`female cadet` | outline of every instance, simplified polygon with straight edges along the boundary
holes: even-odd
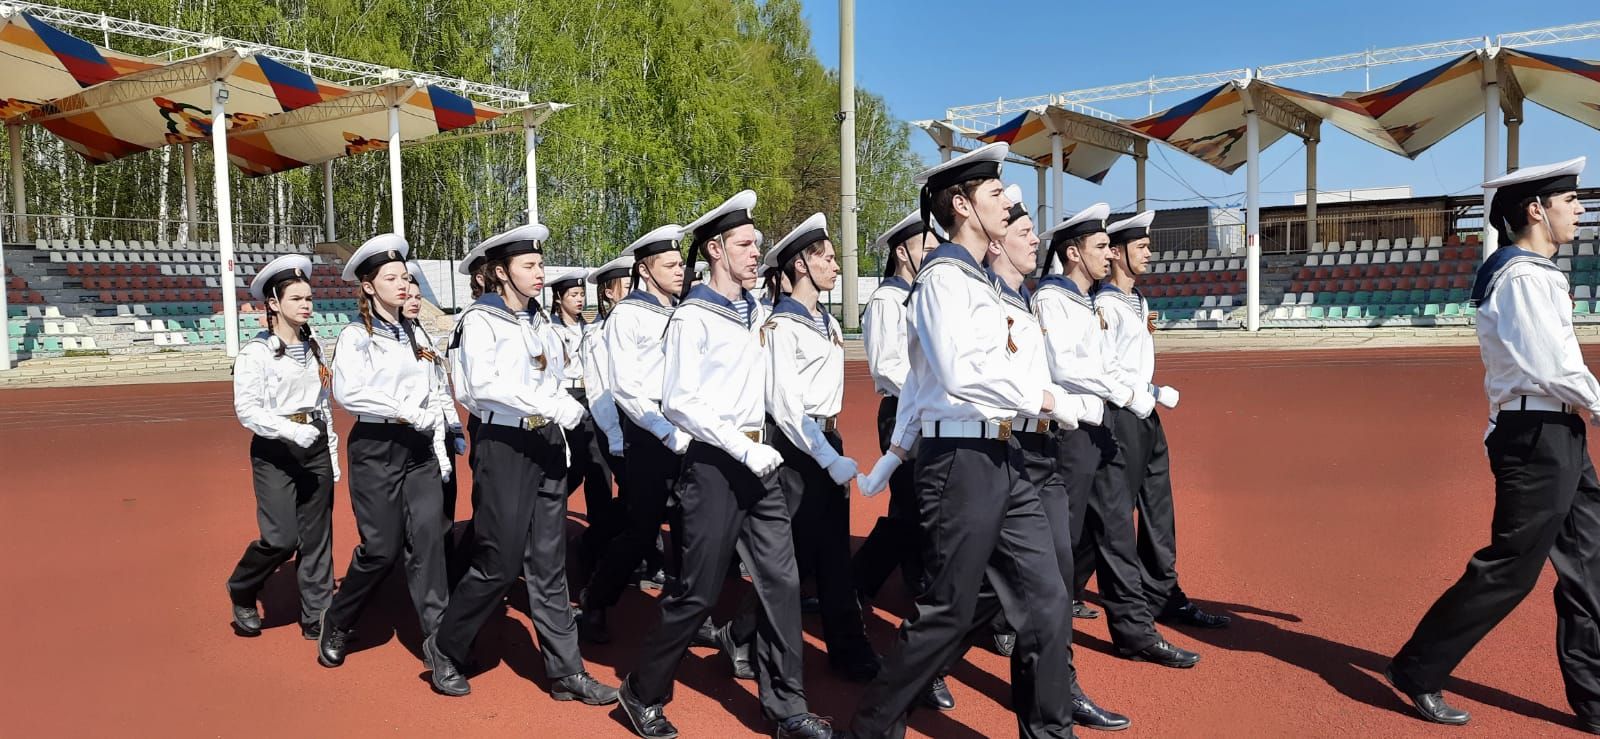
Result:
[[[570,457],[565,478],[565,490],[569,496],[582,485],[589,524],[581,538],[580,561],[595,562],[614,529],[610,516],[612,495],[611,474],[602,449],[605,442],[599,437],[591,411],[576,427],[567,433],[566,438]],[[563,361],[559,378],[562,388],[587,410],[590,406],[581,358],[585,336],[593,330],[582,314],[586,298],[585,280],[589,270],[575,269],[565,273],[548,284],[551,294],[551,329],[562,345]]]
[[[328,604],[333,588],[331,557],[331,525],[333,484],[339,480],[338,437],[329,430],[328,386],[331,380],[308,324],[312,316],[311,261],[303,255],[285,255],[269,263],[253,278],[250,289],[253,300],[266,306],[267,329],[241,347],[234,369],[234,409],[242,425],[254,433],[250,448],[260,539],[249,545],[227,582],[235,631],[242,636],[259,636],[262,626],[254,598],[270,575],[291,557],[298,554],[297,571],[301,600],[300,630],[307,639],[318,638],[318,616]]]
[[[410,593],[424,635],[436,629],[447,599],[442,520],[441,471],[433,449],[433,432],[445,422],[443,407],[449,401],[438,392],[434,352],[418,344],[410,325],[400,314],[412,286],[404,263],[410,245],[398,234],[384,234],[368,240],[352,255],[343,272],[345,282],[359,282],[359,321],[344,327],[338,339],[333,360],[335,400],[355,417],[348,444],[351,499],[361,542],[354,552],[343,581],[322,618],[317,660],[325,667],[339,667],[345,660],[349,635],[367,601],[402,554]]]
[[[612,526],[603,534],[595,554],[595,563],[616,534],[624,515],[622,502],[627,496],[620,492],[626,480],[623,460],[624,442],[616,403],[611,388],[612,363],[606,345],[606,325],[612,309],[628,292],[627,279],[635,263],[631,256],[621,256],[588,273],[586,280],[597,288],[597,319],[585,334],[580,347],[584,383],[592,419],[597,430],[597,446],[605,457],[605,464],[615,478],[619,494],[608,502],[608,510],[604,519]]]

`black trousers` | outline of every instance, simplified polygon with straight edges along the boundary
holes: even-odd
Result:
[[[907,462],[902,464],[891,476],[889,482],[890,496],[887,515],[879,517],[870,533],[857,550],[852,561],[857,592],[866,597],[875,597],[891,573],[898,567],[907,583],[916,583],[922,579],[924,571],[921,561],[921,553],[924,547],[913,480],[914,464]],[[877,422],[880,453],[888,453],[898,405],[897,397],[885,396],[880,401]]]
[[[1069,586],[1074,572],[1074,557],[1072,533],[1074,526],[1073,505],[1058,466],[1059,442],[1056,436],[1036,433],[1017,433],[1016,437],[1023,461],[1023,481],[1037,491],[1051,532],[1052,544],[1063,585]],[[971,647],[974,637],[997,622],[1004,624],[1004,614],[996,588],[986,575],[978,600],[976,615],[965,645],[943,672],[947,675]],[[1070,641],[1071,636],[1070,613],[1069,609],[1061,618],[1067,619],[1068,646],[1065,653],[1071,694],[1075,697],[1084,695],[1077,679]],[[1041,606],[1042,611],[1052,610]]]
[[[1177,548],[1168,445],[1159,414],[1154,411],[1144,420],[1125,408],[1112,411],[1112,430],[1121,449],[1121,470],[1128,489],[1134,494],[1138,515],[1136,549],[1142,570],[1144,595],[1154,616],[1161,617],[1187,606],[1191,602],[1179,585],[1176,569]]]
[[[590,561],[596,560],[614,534],[616,523],[613,519],[612,494],[612,477],[605,446],[605,439],[595,425],[592,414],[586,414],[579,425],[566,433],[566,442],[571,454],[565,477],[565,491],[570,495],[581,487],[583,491],[588,525],[582,537],[582,546],[586,558]],[[572,397],[587,408],[589,406],[585,389],[573,388],[568,390]]]
[[[813,578],[820,603],[824,637],[831,662],[841,665],[875,655],[865,633],[863,619],[852,576],[850,548],[850,488],[834,483],[824,468],[769,423],[768,432],[774,446],[784,458],[784,465],[775,473],[793,518],[792,535],[799,576]],[[735,638],[746,644],[755,634],[754,599],[748,602],[749,616],[742,612],[734,628]],[[842,440],[835,431],[826,434],[834,449],[842,453]]]
[[[903,737],[907,713],[932,679],[949,663],[973,624],[980,585],[987,575],[994,586],[1008,622],[1017,629],[1017,641],[1011,667],[1012,703],[1022,737],[1071,737],[1070,674],[1067,660],[1061,658],[1070,644],[1068,593],[1056,557],[1051,530],[1037,490],[1026,482],[1020,449],[1014,444],[989,440],[930,438],[922,440],[916,459],[915,482],[927,545],[923,558],[932,581],[916,600],[916,613],[901,628],[879,674],[862,696],[852,727],[852,737]]]
[[[254,436],[249,447],[260,538],[248,545],[226,584],[236,602],[253,606],[257,592],[280,566],[297,555],[297,576],[301,600],[300,624],[313,625],[328,605],[334,589],[331,559],[332,531],[333,475],[324,422],[316,424],[325,434],[305,450],[290,442]]]
[[[637,566],[654,552],[661,525],[669,519],[668,501],[678,483],[684,460],[651,433],[640,427],[624,414],[619,413],[625,441],[625,457],[627,486],[623,489],[626,517],[617,535],[606,550],[589,581],[586,606],[603,608],[615,605],[626,586],[633,582]],[[673,527],[674,540],[678,538],[677,526]]]
[[[429,436],[406,425],[357,422],[348,436],[349,488],[360,540],[338,590],[333,597],[328,612],[329,626],[347,630],[356,624],[367,600],[402,554],[410,593],[424,635],[434,633],[448,597],[441,510],[439,470]]]
[[[1161,639],[1154,626],[1150,603],[1144,596],[1142,570],[1136,549],[1134,514],[1136,502],[1117,463],[1122,453],[1110,426],[1084,426],[1075,430],[1059,432],[1059,463],[1074,512],[1074,560],[1076,571],[1070,588],[1075,595],[1082,592],[1091,576],[1095,576],[1107,616],[1108,628],[1114,645],[1122,651],[1140,651]],[[1105,412],[1109,418],[1116,408],[1108,404]]]
[[[576,629],[565,583],[565,453],[561,428],[551,425],[532,430],[482,423],[477,432],[475,479],[479,480],[480,500],[474,511],[471,565],[452,593],[435,641],[443,654],[459,664],[466,659],[475,638],[521,570],[527,577],[531,617],[545,657],[547,676],[555,680],[584,670],[578,654]]]
[[[1426,612],[1411,638],[1394,658],[1393,671],[1400,687],[1408,692],[1442,691],[1446,678],[1468,652],[1527,596],[1537,582],[1547,557],[1558,575],[1554,593],[1557,651],[1569,703],[1580,718],[1590,721],[1600,720],[1600,553],[1600,486],[1587,450],[1585,422],[1577,415],[1548,412],[1502,412],[1485,445],[1495,483],[1495,502],[1489,544],[1474,554],[1461,578]]]
[[[781,720],[807,711],[803,685],[799,582],[791,534],[790,506],[773,474],[762,479],[721,449],[695,440],[685,454],[679,498],[683,513],[682,576],[669,585],[661,602],[661,623],[643,642],[639,665],[630,678],[636,695],[646,704],[666,703],[671,697],[675,673],[690,643],[719,596],[735,551],[749,569],[760,607],[755,653],[760,700],[767,718]]]

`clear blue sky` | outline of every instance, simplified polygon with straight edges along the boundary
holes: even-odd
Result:
[[[1168,76],[1252,67],[1360,51],[1552,27],[1600,19],[1600,6],[1581,2],[1517,3],[1473,1],[1449,3],[1374,1],[1291,3],[1242,0],[1220,5],[1194,2],[1088,3],[1036,0],[990,2],[857,0],[857,84],[885,97],[895,115],[906,120],[942,118],[947,107]],[[1319,151],[1319,188],[1326,190],[1409,184],[1417,196],[1472,191],[1483,178],[1481,120],[1465,126],[1414,160],[1398,157],[1326,125]],[[1244,168],[1229,176],[1170,148],[1153,145],[1147,190],[1154,209],[1205,204],[1193,190],[1225,205],[1243,205]],[[1521,163],[1527,165],[1586,155],[1600,168],[1600,133],[1529,102],[1522,130]],[[1298,139],[1287,136],[1263,153],[1263,204],[1287,204],[1304,184],[1304,154]],[[1116,208],[1130,207],[1134,199],[1134,165],[1125,157],[1100,186],[1067,176],[1065,192],[1068,212],[1102,199]],[[805,9],[818,56],[832,69],[838,62],[838,2],[809,0]],[[1286,85],[1331,95],[1365,88],[1360,71],[1287,79]],[[1385,85],[1441,64],[1444,60],[1373,68],[1372,87]],[[1600,40],[1535,47],[1536,52],[1600,60]],[[1148,97],[1093,104],[1113,114],[1135,118],[1148,112]],[[1031,169],[1010,169],[1007,179],[1023,187],[1031,204],[1036,179]],[[937,161],[937,150],[923,131],[913,130],[913,143],[925,162]],[[1156,96],[1155,110],[1165,109],[1203,91]],[[1599,168],[1586,179],[1600,183]],[[1187,186],[1160,170],[1174,172]]]

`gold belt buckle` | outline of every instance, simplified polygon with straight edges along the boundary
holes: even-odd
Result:
[[[530,416],[522,419],[521,426],[526,430],[536,430],[546,426],[550,420],[542,416]]]
[[[999,423],[999,432],[997,438],[1002,441],[1009,441],[1012,436],[1012,420],[1006,420]]]
[[[287,417],[290,422],[302,424],[310,423],[310,417],[308,413],[301,412],[292,414]]]
[[[837,416],[833,416],[820,419],[820,424],[823,432],[830,433],[837,431]]]
[[[761,430],[748,430],[743,432],[746,437],[752,441],[758,443],[762,443],[762,434]]]

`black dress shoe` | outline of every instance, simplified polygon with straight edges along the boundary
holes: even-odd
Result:
[[[949,711],[954,710],[956,703],[946,684],[944,677],[935,677],[923,693],[921,700],[926,707],[941,711]]]
[[[1200,659],[1200,655],[1177,647],[1162,639],[1137,652],[1124,652],[1123,656],[1132,660],[1149,662],[1172,668],[1192,668]]]
[[[605,608],[589,604],[584,597],[582,608],[577,620],[579,635],[583,641],[595,644],[608,644],[611,638],[608,629]]]
[[[638,573],[638,585],[641,590],[661,590],[665,587],[668,577],[664,571],[660,569],[655,569],[641,568]]]
[[[859,654],[852,656],[846,656],[836,661],[830,659],[830,665],[833,671],[848,681],[858,683],[868,683],[876,677],[881,669],[881,661],[877,655],[868,650],[861,650]]]
[[[444,655],[437,646],[436,635],[430,635],[424,640],[423,647],[425,662],[430,671],[430,681],[435,691],[446,696],[458,697],[470,694],[470,686],[450,658]]]
[[[660,704],[646,705],[633,694],[629,679],[625,677],[618,692],[619,703],[636,734],[647,739],[674,739],[679,735],[676,727],[667,720]]]
[[[1463,725],[1469,722],[1470,714],[1466,711],[1452,707],[1445,702],[1440,692],[1414,692],[1399,685],[1393,673],[1393,664],[1385,666],[1384,675],[1391,686],[1407,697],[1419,714],[1427,721],[1448,725]]]
[[[1591,720],[1580,717],[1579,722],[1580,727],[1589,734],[1600,734],[1600,721]]]
[[[1091,620],[1100,618],[1101,612],[1093,608],[1082,601],[1073,601],[1073,617],[1076,619]]]
[[[237,635],[245,637],[259,637],[262,632],[262,626],[258,609],[253,604],[243,605],[234,602],[231,609],[232,615],[231,625]]]
[[[1213,629],[1223,628],[1231,624],[1231,617],[1226,615],[1212,614],[1199,609],[1195,604],[1189,603],[1156,619],[1163,623]]]
[[[1126,729],[1131,725],[1131,720],[1125,716],[1105,709],[1099,706],[1086,696],[1074,696],[1072,707],[1072,716],[1074,724],[1085,728],[1104,731],[1118,731]]]
[[[333,626],[329,621],[326,608],[319,619],[318,661],[323,667],[334,668],[341,666],[345,659],[348,639],[350,632]]]
[[[780,722],[776,734],[777,739],[831,739],[834,735],[831,724],[825,719],[810,713],[805,713],[789,717]]]
[[[310,641],[318,641],[321,633],[320,623],[314,622],[307,624],[300,624],[303,638]]]
[[[1008,657],[1012,656],[1015,648],[1016,637],[1015,634],[997,632],[993,634],[994,651],[1001,656]]]
[[[553,684],[551,692],[554,699],[558,701],[567,701],[578,700],[588,705],[598,706],[612,704],[619,700],[619,689],[602,684],[587,672],[581,672],[560,679]]]
[[[731,632],[732,621],[715,630],[715,637],[718,647],[729,660],[733,670],[734,677],[743,680],[755,680],[754,666],[750,662],[748,646],[737,644]]]
[[[709,615],[702,623],[696,633],[692,638],[690,644],[691,647],[713,648],[720,648],[720,643],[716,636],[716,628]]]

